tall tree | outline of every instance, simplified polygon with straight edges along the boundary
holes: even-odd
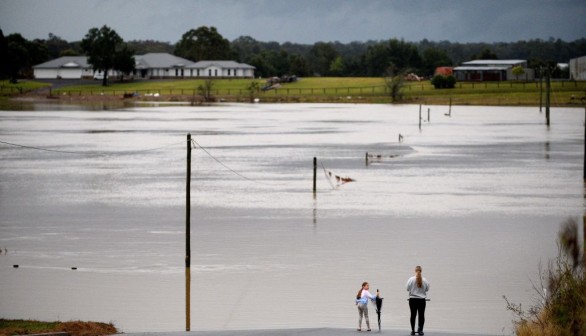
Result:
[[[330,74],[330,66],[335,59],[339,56],[337,51],[334,48],[331,43],[318,42],[311,48],[309,57],[312,68],[314,75],[321,76],[326,76]]]
[[[232,55],[230,47],[230,42],[219,34],[215,27],[209,27],[203,26],[196,29],[192,29],[183,34],[175,49],[175,55],[194,61],[207,60],[222,60],[231,59],[233,55]]]
[[[447,55],[445,51],[434,47],[426,49],[423,53],[422,62],[422,66],[423,74],[429,76],[434,74],[436,68],[442,66],[452,66],[452,61]]]
[[[92,27],[81,42],[82,49],[88,57],[88,63],[92,65],[94,71],[103,71],[104,75],[102,85],[106,87],[109,70],[122,68],[127,69],[128,64],[134,64],[134,60],[132,57],[132,52],[129,52],[122,39],[115,31],[104,25],[101,29]]]
[[[2,30],[0,28],[0,79],[3,79],[9,77],[10,72],[9,61],[8,48],[8,44],[5,38]]]

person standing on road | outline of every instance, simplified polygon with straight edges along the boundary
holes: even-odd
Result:
[[[365,317],[367,327],[367,331],[371,331],[369,320],[368,311],[368,300],[374,301],[379,294],[377,290],[377,296],[372,295],[369,291],[369,282],[363,282],[361,288],[358,292],[356,298],[356,304],[358,308],[359,318],[358,328],[357,331],[361,331],[363,316]]]
[[[422,270],[421,266],[416,266],[415,271],[415,275],[408,279],[406,288],[409,293],[410,321],[412,332],[411,330],[411,335],[415,335],[415,319],[418,314],[418,335],[424,335],[423,329],[425,321],[425,313],[427,292],[428,292],[430,286],[428,281],[422,277]]]

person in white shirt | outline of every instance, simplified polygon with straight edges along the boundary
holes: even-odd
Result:
[[[364,281],[361,288],[358,292],[356,298],[356,304],[358,308],[359,318],[358,328],[357,331],[361,331],[361,328],[363,316],[365,317],[366,323],[368,330],[366,331],[371,331],[368,314],[368,300],[375,301],[377,297],[373,295],[369,292],[369,283]],[[380,295],[377,290],[377,296]]]
[[[425,318],[424,314],[425,312],[427,292],[428,292],[430,286],[428,280],[422,277],[422,270],[421,266],[416,266],[415,271],[415,276],[408,279],[406,288],[409,293],[409,304],[411,315],[410,314],[411,335],[415,335],[415,319],[418,314],[418,335],[424,335],[423,328],[425,322]]]

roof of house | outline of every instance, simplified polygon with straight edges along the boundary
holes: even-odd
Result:
[[[521,63],[526,63],[526,60],[472,60],[474,61],[463,62],[462,65],[469,66],[476,66],[476,65],[480,66],[484,65],[497,66],[510,66],[517,65]]]
[[[201,68],[205,69],[211,66],[216,66],[222,68],[228,68],[235,69],[233,68],[244,69],[256,69],[255,67],[250,65],[229,60],[211,60],[209,61],[200,61],[187,66],[187,68]]]
[[[139,55],[135,56],[136,67],[137,69],[152,68],[178,68],[185,67],[189,65],[193,64],[193,62],[189,60],[176,56],[166,53],[148,53],[144,55]]]
[[[459,66],[452,69],[455,71],[480,71],[478,70],[487,71],[505,71],[509,69],[509,67],[505,66]]]
[[[149,53],[142,55],[135,55],[134,57],[137,69],[160,68],[207,68],[211,66],[216,66],[221,68],[242,69],[255,69],[255,67],[250,65],[233,61],[227,60],[203,61],[195,62],[167,53]],[[64,68],[93,68],[87,61],[87,56],[64,56],[32,67],[34,68],[45,68],[49,69]]]
[[[53,68],[51,69],[60,68],[91,68],[91,65],[88,64],[86,56],[64,56],[56,59],[51,60],[47,62],[33,66],[33,68],[39,68],[37,69],[48,68]]]

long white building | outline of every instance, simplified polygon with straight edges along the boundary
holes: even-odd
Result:
[[[230,61],[221,60],[217,61],[205,61],[193,62],[189,60],[166,53],[149,53],[147,54],[134,56],[136,70],[133,76],[137,78],[153,79],[158,78],[205,78],[209,77],[228,78],[254,78],[254,73],[255,67],[247,64]],[[59,58],[37,65],[33,66],[34,74],[35,78],[42,79],[69,79],[96,78],[100,74],[95,74],[90,64],[88,64],[86,56],[68,56]],[[108,76],[117,76],[117,72],[110,72]]]

